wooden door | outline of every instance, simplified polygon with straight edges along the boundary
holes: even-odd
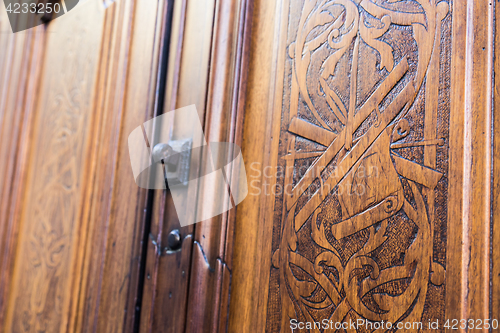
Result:
[[[131,131],[154,115],[158,74],[168,3],[164,1],[112,1],[88,0],[80,3],[70,12],[41,26],[13,34],[2,5],[0,44],[2,61],[0,65],[1,92],[1,167],[0,328],[1,332],[106,332],[133,331],[138,319],[137,299],[147,192],[136,185],[130,169],[127,138]]]
[[[0,10],[0,328],[3,332],[323,332],[325,325],[349,332],[387,332],[387,321],[400,331],[419,331],[437,322],[439,331],[473,325],[494,331],[500,317],[499,216],[500,141],[494,134],[500,130],[498,77],[500,48],[498,2],[485,0],[222,0],[207,1],[86,0],[66,14],[36,28],[11,34],[5,12]],[[242,147],[248,177],[249,195],[237,208],[204,222],[181,229],[169,191],[139,189],[131,173],[127,135],[152,117],[193,103],[197,107],[207,141],[234,142]],[[168,235],[176,230],[180,235],[180,249],[168,247]],[[365,326],[345,325],[360,320]]]
[[[439,331],[453,328],[488,328],[496,332],[500,313],[499,293],[498,206],[499,145],[495,134],[498,127],[498,76],[493,75],[499,66],[498,2],[477,0],[392,0],[255,0],[243,139],[243,150],[248,172],[250,194],[237,210],[233,280],[231,291],[230,332],[322,332],[325,326],[343,332],[419,331],[438,321]],[[392,330],[379,324],[391,322]],[[373,326],[350,326],[359,322]]]
[[[214,332],[227,330],[231,276],[231,264],[235,210],[199,224],[181,228],[169,190],[149,191],[138,186],[132,174],[128,143],[129,134],[147,121],[165,112],[195,104],[203,124],[206,141],[240,142],[245,84],[244,66],[250,1],[125,0],[115,1],[88,0],[81,2],[69,12],[37,27],[13,34],[10,30],[7,14],[2,7],[0,21],[0,135],[2,139],[0,145],[0,332]],[[169,249],[167,239],[172,230],[180,233],[181,248]],[[186,139],[185,134],[174,128],[174,139]]]
[[[151,223],[145,256],[145,267],[140,324],[140,332],[227,332],[232,271],[232,261],[235,209],[210,219],[183,227],[179,224],[179,215],[196,208],[196,202],[188,202],[185,207],[175,206],[169,189],[155,192],[153,196]],[[169,59],[162,112],[166,112],[190,105],[195,105],[202,123],[206,142],[230,142],[241,145],[241,140],[246,78],[247,52],[251,11],[251,1],[241,0],[219,0],[215,1],[178,1],[174,3]],[[182,119],[175,119],[172,128],[172,139],[188,139],[192,133],[188,130],[181,130],[180,122],[195,123],[196,119]],[[174,248],[168,243],[169,235],[176,231],[180,236],[180,244]],[[200,190],[198,201],[210,205],[214,197],[203,197]],[[191,172],[200,173],[200,165],[193,164]]]

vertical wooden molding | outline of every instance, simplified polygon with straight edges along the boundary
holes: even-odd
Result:
[[[208,86],[207,103],[204,125],[206,142],[233,142],[241,146],[241,133],[243,118],[243,107],[245,100],[246,75],[248,59],[248,46],[250,34],[251,1],[245,0],[236,1],[220,0],[216,4]],[[192,260],[186,329],[187,332],[227,332],[232,270],[235,213],[234,209],[221,215],[195,225],[193,255]]]
[[[266,251],[270,251],[270,241],[269,236],[272,231],[272,223],[265,219],[265,197],[256,194],[254,185],[264,180],[261,167],[266,164],[269,154],[270,133],[272,126],[272,114],[271,110],[273,101],[270,97],[272,93],[272,79],[275,75],[275,69],[272,65],[275,49],[277,45],[275,35],[279,29],[275,19],[275,12],[279,10],[279,2],[258,0],[252,1],[251,32],[251,39],[249,47],[251,51],[248,66],[247,88],[243,91],[246,95],[245,104],[245,119],[243,127],[242,152],[244,157],[249,189],[249,193],[246,199],[237,207],[234,242],[234,249],[229,326],[229,332],[261,332],[265,330],[265,311],[267,304],[265,297],[267,293],[267,278],[261,278],[261,274],[266,275],[266,269],[261,269],[265,262],[270,261],[266,257]],[[269,38],[261,38],[264,34]]]
[[[494,38],[494,74],[493,101],[493,120],[492,135],[493,139],[492,144],[493,167],[492,192],[491,204],[492,210],[492,218],[491,222],[492,226],[491,253],[491,299],[490,318],[494,318],[500,314],[500,246],[497,245],[500,244],[500,10],[498,6],[498,2],[492,1],[495,13]]]
[[[460,318],[465,310],[464,302],[466,287],[464,283],[463,254],[463,240],[465,240],[463,233],[463,210],[464,204],[463,200],[464,192],[463,184],[465,180],[464,173],[464,153],[465,103],[466,87],[464,74],[466,66],[466,57],[467,15],[467,0],[458,0],[453,2],[452,53],[451,99],[450,123],[456,126],[450,126],[450,152],[449,175],[448,220],[447,255],[447,285],[456,292],[446,292],[446,318]]]
[[[136,308],[141,270],[142,243],[146,217],[148,191],[137,186],[130,172],[130,160],[128,146],[128,136],[134,129],[153,117],[156,103],[159,65],[164,30],[166,2],[155,0],[138,1],[128,0],[113,3],[106,11],[106,29],[101,58],[103,62],[98,91],[99,95],[96,111],[103,114],[98,130],[94,159],[95,165],[94,196],[89,199],[89,219],[94,222],[89,230],[89,239],[86,244],[87,248],[85,279],[87,284],[83,290],[77,329],[94,332],[120,331],[133,332],[137,313]]]
[[[11,35],[8,21],[3,16],[0,20],[0,30],[4,33],[0,36],[2,49],[6,51],[2,55],[2,67],[0,71],[0,78],[4,92],[0,97],[0,106],[1,122],[5,128],[10,127],[16,132],[2,131],[2,135],[8,135],[9,137],[2,136],[2,142],[10,144],[2,148],[2,154],[6,154],[2,159],[2,167],[6,169],[2,182],[0,228],[0,328],[6,329],[5,317],[8,306],[8,300],[11,284],[11,276],[15,259],[20,217],[23,199],[26,195],[24,189],[29,164],[28,159],[29,155],[33,115],[38,94],[40,74],[42,67],[44,52],[44,46],[46,37],[44,27],[39,26],[23,35]],[[6,44],[12,47],[17,44],[16,40],[24,40],[23,55],[16,55],[22,62],[21,73],[11,73],[12,68],[11,64],[13,52]],[[11,75],[18,76],[22,81],[19,86],[11,86],[10,81]],[[14,109],[8,108],[6,103],[13,96],[19,99]],[[9,123],[7,114],[16,115],[15,122]],[[9,88],[18,90],[11,92],[11,97],[7,95]]]
[[[85,250],[81,270],[80,280],[75,285],[75,298],[78,302],[70,327],[74,330],[95,331],[103,325],[99,321],[99,312],[105,312],[109,315],[118,311],[117,307],[124,307],[123,301],[115,300],[115,307],[106,305],[102,308],[101,303],[106,302],[107,298],[108,289],[103,288],[103,283],[108,277],[104,276],[106,267],[110,264],[106,261],[107,253],[108,234],[113,236],[111,213],[112,201],[115,197],[113,193],[113,183],[117,177],[119,140],[121,133],[121,120],[124,116],[123,100],[126,93],[125,89],[131,34],[134,1],[127,0],[117,3],[105,3],[107,7],[104,13],[104,24],[96,93],[93,109],[96,114],[96,119],[92,126],[93,130],[93,136],[92,149],[88,156],[92,166],[91,174],[92,184],[86,199],[83,220],[88,220],[88,226],[85,232],[85,238],[81,245]],[[124,323],[120,316],[113,315],[115,320],[104,321],[106,326],[119,327]],[[126,283],[119,286],[126,290]],[[131,266],[123,265],[124,271]],[[121,274],[117,270],[115,279]]]
[[[467,5],[466,62],[465,79],[465,123],[464,142],[463,227],[462,265],[463,273],[462,293],[463,307],[460,319],[466,319],[489,318],[490,298],[490,281],[491,193],[491,173],[492,169],[491,152],[493,57],[493,33],[494,29],[493,20],[494,7],[491,1],[476,1],[468,0]]]

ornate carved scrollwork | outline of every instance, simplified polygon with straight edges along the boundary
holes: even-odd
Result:
[[[437,129],[438,111],[431,99],[437,99],[441,56],[442,22],[448,16],[450,5],[446,0],[304,0],[300,20],[289,27],[297,27],[294,41],[288,45],[290,72],[290,79],[289,110],[284,108],[282,139],[289,146],[282,163],[286,164],[283,189],[292,184],[294,190],[281,196],[283,204],[278,248],[273,255],[273,266],[279,270],[279,290],[281,302],[281,331],[289,331],[289,319],[296,318],[312,322],[324,318],[337,322],[360,318],[376,321],[418,321],[422,319],[430,283],[440,285],[444,283],[445,271],[441,263],[434,259],[435,200],[443,191],[437,184],[446,178],[446,170],[436,164],[441,150],[446,151],[445,140]],[[302,152],[304,137],[312,150],[321,150],[321,154]],[[304,165],[308,170],[297,178],[298,167]]]

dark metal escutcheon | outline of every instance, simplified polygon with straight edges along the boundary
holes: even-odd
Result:
[[[180,233],[179,230],[175,229],[173,230],[172,230],[168,236],[167,242],[169,250],[175,251],[180,249],[182,244],[182,238]]]

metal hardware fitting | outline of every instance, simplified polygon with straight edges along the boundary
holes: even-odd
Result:
[[[179,230],[175,229],[171,231],[168,236],[167,241],[168,248],[173,251],[175,251],[181,248],[182,242],[182,238],[180,233]]]
[[[189,178],[190,164],[192,143],[192,139],[187,139],[185,140],[172,140],[168,143],[160,143],[154,146],[152,154],[155,162],[163,161],[165,168],[165,175],[168,185],[176,185],[180,184],[187,185]]]

